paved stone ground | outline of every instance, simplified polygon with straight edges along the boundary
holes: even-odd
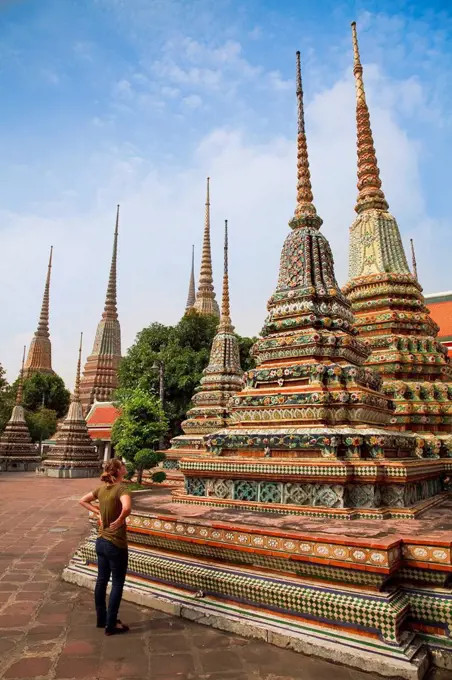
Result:
[[[62,582],[59,575],[87,529],[87,515],[76,503],[77,499],[94,485],[91,480],[57,480],[37,478],[29,473],[0,475],[0,678],[10,679],[49,680],[77,679],[92,680],[113,678],[119,680],[281,680],[373,680],[375,676],[333,665],[326,662],[218,631],[128,603],[121,605],[121,618],[132,626],[128,635],[107,638],[96,628],[91,593]],[[437,673],[434,680],[452,680],[452,674]]]

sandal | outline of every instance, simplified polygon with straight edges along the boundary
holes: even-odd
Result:
[[[106,628],[105,631],[105,635],[110,636],[112,635],[125,633],[129,631],[129,626],[126,626],[128,625],[122,623],[119,619],[117,619],[116,626],[113,628]]]

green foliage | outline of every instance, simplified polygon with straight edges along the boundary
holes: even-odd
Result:
[[[40,409],[35,412],[25,411],[25,417],[31,437],[33,442],[43,441],[51,437],[55,432],[57,428],[57,417],[55,411],[42,406]]]
[[[143,449],[136,453],[133,461],[137,471],[137,483],[141,485],[142,481],[143,470],[148,470],[155,467],[166,458],[165,454],[149,449]],[[153,481],[158,481],[154,478],[160,475],[160,481],[163,481],[167,477],[163,471],[152,474]]]
[[[122,390],[117,394],[118,404],[121,410],[121,414],[115,422],[112,431],[111,439],[115,447],[116,455],[125,459],[135,465],[135,456],[140,450],[154,448],[160,438],[167,431],[168,423],[165,414],[157,397],[139,388],[131,390]]]
[[[70,401],[70,393],[65,387],[64,383],[61,377],[55,374],[48,374],[34,373],[24,381],[23,394],[23,405],[29,411],[35,412],[42,407],[43,403],[46,408],[56,412],[58,419],[67,413]],[[14,385],[16,393],[18,386],[17,379]]]
[[[14,391],[8,383],[6,379],[5,372],[1,364],[0,365],[0,432],[2,432],[11,415],[12,410],[14,405],[15,397]]]
[[[159,372],[153,368],[155,362],[163,361],[165,370],[164,379],[164,405],[169,424],[168,439],[180,433],[180,424],[184,419],[194,392],[200,381],[204,369],[208,364],[212,342],[218,325],[218,319],[213,316],[201,316],[194,312],[184,316],[176,326],[165,326],[156,322],[142,330],[120,365],[119,374],[120,387],[128,389],[139,388],[159,395]],[[242,367],[245,371],[254,366],[254,361],[248,353],[255,339],[238,337]]]
[[[135,474],[136,471],[135,466],[132,462],[127,462],[126,465],[127,472],[126,477],[127,480],[131,480]]]

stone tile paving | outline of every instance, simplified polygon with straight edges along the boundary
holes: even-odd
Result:
[[[323,661],[215,630],[128,603],[122,604],[121,617],[132,626],[129,634],[108,639],[95,627],[91,592],[61,582],[60,573],[88,528],[86,514],[75,502],[81,494],[93,487],[93,480],[57,480],[37,478],[29,473],[13,473],[0,475],[0,678],[39,680],[106,680],[110,678],[117,680],[319,680],[372,680],[375,676],[333,665]],[[452,680],[452,674],[437,672],[434,680]]]

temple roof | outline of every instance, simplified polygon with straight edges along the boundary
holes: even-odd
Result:
[[[433,320],[437,323],[440,328],[438,339],[443,340],[448,340],[452,341],[452,291],[435,293],[425,295],[425,301],[427,306],[431,313]]]
[[[90,410],[86,417],[86,421],[89,429],[95,427],[112,427],[114,423],[121,413],[115,406],[113,402],[96,402],[92,405]]]

